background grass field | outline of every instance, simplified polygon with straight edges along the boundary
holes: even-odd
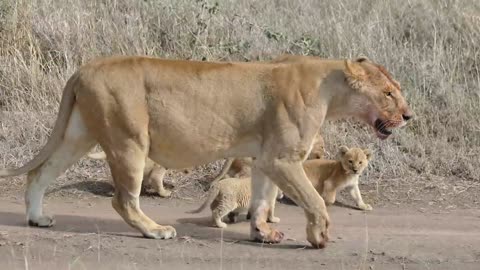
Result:
[[[71,74],[82,64],[95,57],[120,54],[135,54],[184,59],[249,61],[270,59],[282,53],[313,55],[329,58],[345,58],[363,55],[386,66],[400,84],[417,117],[405,128],[396,132],[394,137],[381,143],[366,126],[350,121],[328,122],[323,129],[329,157],[334,157],[340,145],[367,147],[375,151],[375,157],[362,181],[370,185],[366,192],[379,199],[388,197],[395,203],[416,199],[438,203],[449,198],[466,206],[480,203],[475,195],[480,189],[480,1],[468,0],[352,1],[348,0],[324,1],[307,0],[225,1],[153,1],[113,0],[79,1],[68,0],[18,1],[0,0],[0,167],[21,165],[33,156],[46,141],[53,124],[64,84]],[[78,181],[87,179],[94,188],[100,188],[99,178],[104,180],[106,171],[103,163],[84,159],[56,183],[55,187],[75,186]],[[189,179],[210,179],[221,165],[221,161],[198,168],[191,174],[171,173],[179,194],[198,194],[196,189],[181,189],[189,186],[196,187]],[[24,178],[0,179],[0,191],[9,192],[23,186]],[[79,191],[73,187],[68,192]]]

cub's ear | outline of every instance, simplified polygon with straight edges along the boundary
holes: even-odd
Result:
[[[363,62],[367,60],[358,61],[358,59],[353,61],[348,59],[346,60],[345,61],[345,69],[344,73],[348,83],[351,87],[355,89],[359,89],[362,88],[362,83],[367,80],[367,74],[366,70],[362,67],[361,62]]]
[[[348,152],[349,148],[346,146],[342,146],[339,148],[339,152],[341,156],[343,156]]]
[[[363,151],[367,158],[367,160],[371,160],[373,157],[373,153],[368,149],[363,149]]]

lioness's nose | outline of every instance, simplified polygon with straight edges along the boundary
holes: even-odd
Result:
[[[409,114],[402,114],[402,116],[403,120],[407,121],[411,119],[412,117],[412,115],[408,113]]]

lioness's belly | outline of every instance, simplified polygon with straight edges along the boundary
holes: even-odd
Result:
[[[150,157],[161,165],[170,168],[181,168],[204,164],[219,159],[232,156],[256,156],[260,150],[261,133],[259,126],[261,122],[262,108],[255,105],[259,103],[258,94],[254,91],[240,91],[236,89],[228,89],[218,86],[195,84],[195,88],[188,84],[169,85],[150,92],[149,97],[149,117]],[[174,92],[169,90],[175,88]]]

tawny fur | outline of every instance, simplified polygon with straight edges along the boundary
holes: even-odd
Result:
[[[232,158],[228,159],[224,166],[222,172],[212,181],[214,182],[218,180],[226,177],[235,178],[250,177],[251,175],[252,158],[245,157],[247,158]],[[318,133],[315,137],[313,145],[307,160],[312,159],[320,159],[324,157],[324,147],[325,145],[323,137]],[[283,193],[280,189],[278,192],[277,199],[281,199],[283,197]]]
[[[359,177],[367,166],[372,157],[372,153],[367,149],[353,148],[349,149],[345,146],[340,147],[339,160],[325,160],[321,159],[309,160],[304,163],[304,168],[307,175],[316,190],[324,199],[327,205],[333,204],[336,199],[336,193],[345,188],[349,189],[351,195],[356,203],[358,208],[362,210],[372,210],[372,207],[368,204],[364,203],[359,188]]]
[[[326,119],[355,118],[373,127],[378,138],[385,139],[391,134],[392,129],[404,126],[412,114],[403,96],[399,85],[384,68],[365,58],[340,60],[301,56],[283,56],[277,60],[268,62],[212,62],[173,60],[134,56],[120,56],[96,59],[80,67],[69,79],[63,92],[58,117],[48,142],[33,159],[19,168],[0,169],[0,177],[10,176],[28,173],[25,197],[28,223],[35,226],[52,226],[55,222],[54,218],[43,213],[43,196],[48,185],[98,143],[106,154],[115,185],[115,193],[111,205],[125,221],[148,238],[167,239],[177,236],[174,227],[159,225],[141,211],[139,198],[146,159],[148,157],[165,168],[178,169],[191,167],[230,157],[254,157],[252,169],[252,217],[250,231],[251,238],[262,242],[279,243],[285,235],[266,223],[269,210],[269,201],[275,198],[276,185],[305,210],[307,240],[316,248],[324,247],[328,239],[329,215],[324,201],[309,182],[302,165],[308,155],[315,137]]]

